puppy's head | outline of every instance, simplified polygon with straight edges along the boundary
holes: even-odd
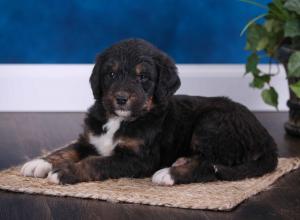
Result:
[[[151,110],[156,104],[166,101],[168,97],[174,94],[181,84],[177,73],[177,69],[173,61],[164,53],[146,41],[137,39],[132,39],[120,42],[107,49],[101,54],[97,58],[90,80],[94,98],[98,101],[102,102],[105,109],[110,114],[126,118],[135,118]]]

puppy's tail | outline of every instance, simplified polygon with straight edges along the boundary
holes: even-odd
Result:
[[[278,160],[276,152],[273,152],[269,154],[264,154],[259,157],[258,159],[254,160],[252,160],[244,164],[236,166],[230,167],[229,166],[217,165],[215,167],[215,172],[217,179],[222,180],[229,180],[229,181],[261,176],[266,173],[273,171],[277,166]]]

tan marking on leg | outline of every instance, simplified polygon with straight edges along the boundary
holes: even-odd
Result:
[[[55,166],[56,166],[63,163],[70,162],[76,162],[80,159],[77,151],[73,149],[71,144],[70,146],[64,149],[63,149],[56,151],[49,155],[45,157],[45,161],[46,160]]]
[[[131,150],[136,153],[138,153],[140,149],[140,148],[144,143],[145,142],[141,139],[137,138],[121,137],[118,142],[118,146],[121,148],[123,148]]]
[[[172,167],[175,167],[184,165],[190,162],[191,159],[190,158],[182,157],[180,158],[178,158],[172,165]]]
[[[197,166],[200,163],[197,160],[189,158],[186,158],[183,165],[174,166],[173,165],[171,169],[173,174],[184,177],[185,176],[191,175],[193,171]]]
[[[78,177],[80,177],[80,179],[84,181],[88,181],[99,180],[100,178],[101,172],[100,174],[99,170],[95,169],[92,164],[94,163],[91,163],[95,160],[100,160],[101,158],[101,156],[90,156],[75,164],[75,172]]]
[[[89,164],[84,160],[77,163],[76,163],[74,168],[75,170],[75,174],[83,181],[91,181],[95,178],[97,174],[92,172],[95,170],[93,169],[91,169]]]

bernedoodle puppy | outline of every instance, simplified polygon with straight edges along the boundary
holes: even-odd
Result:
[[[43,178],[47,177],[49,181],[58,184],[73,184],[86,181],[99,181],[111,178],[131,177],[133,178],[150,177],[155,184],[165,185],[222,180],[237,180],[245,178],[260,176],[275,169],[277,165],[277,154],[276,145],[273,139],[267,131],[246,107],[225,97],[207,97],[179,95],[173,95],[180,86],[180,81],[175,64],[167,55],[146,41],[138,39],[130,39],[118,43],[107,49],[101,54],[97,58],[90,80],[95,102],[86,115],[83,132],[75,142],[44,157],[26,162],[21,171],[23,175]]]

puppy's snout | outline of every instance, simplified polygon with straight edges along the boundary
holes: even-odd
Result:
[[[116,101],[118,105],[125,105],[127,102],[129,98],[129,94],[127,93],[123,93],[123,92],[121,93],[117,93],[115,97]]]
[[[129,98],[127,98],[123,96],[117,96],[116,98],[117,104],[121,105],[125,105],[128,99]]]

